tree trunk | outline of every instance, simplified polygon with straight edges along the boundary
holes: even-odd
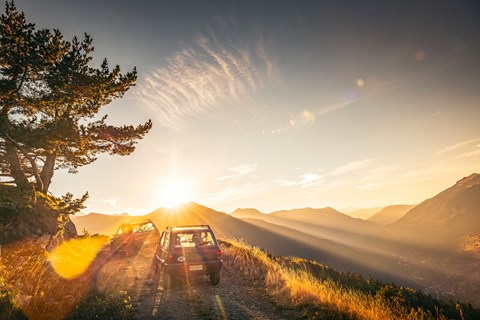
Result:
[[[56,151],[53,152],[48,154],[45,161],[42,171],[40,175],[41,178],[43,183],[43,187],[41,191],[45,194],[47,193],[53,177],[56,158]]]
[[[32,187],[25,174],[22,170],[20,161],[17,153],[17,149],[15,145],[9,141],[5,139],[5,157],[9,163],[10,173],[16,184],[19,188],[27,190],[32,188]]]

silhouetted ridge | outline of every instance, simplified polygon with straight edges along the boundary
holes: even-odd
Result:
[[[408,213],[408,211],[415,207],[415,205],[393,205],[391,206],[387,206],[377,213],[373,215],[369,218],[367,220],[371,222],[376,223],[380,225],[387,225],[396,222]]]
[[[237,209],[231,213],[231,215],[237,218],[257,218],[261,219],[265,214],[256,209],[252,208],[239,208]]]
[[[403,217],[396,222],[386,227],[385,236],[411,243],[416,243],[420,242],[424,245],[445,245],[449,246],[456,245],[460,238],[466,235],[480,230],[480,216],[479,212],[480,204],[480,174],[473,174],[460,180],[453,186],[441,192],[432,198],[426,200],[411,210]]]

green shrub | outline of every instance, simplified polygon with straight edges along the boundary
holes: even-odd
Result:
[[[31,194],[25,192],[15,187],[3,184],[0,183],[0,223],[5,223],[11,221],[16,218],[19,214],[29,208]]]
[[[119,295],[108,295],[103,293],[95,292],[91,293],[77,305],[74,311],[67,319],[70,320],[96,320],[100,319],[111,320],[126,320],[135,319],[135,314],[131,303],[131,299],[126,292],[120,291]]]
[[[26,320],[28,319],[23,313],[19,307],[15,304],[12,298],[11,293],[7,290],[1,289],[0,296],[0,319],[21,320]]]

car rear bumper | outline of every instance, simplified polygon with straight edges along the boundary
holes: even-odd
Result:
[[[197,275],[205,275],[221,271],[222,264],[222,260],[216,261],[211,261],[195,263],[183,263],[165,264],[165,270],[166,274],[175,276],[179,276],[188,274]]]

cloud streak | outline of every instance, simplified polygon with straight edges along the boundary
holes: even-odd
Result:
[[[474,138],[476,139],[472,139],[465,141],[459,142],[455,144],[448,146],[445,147],[438,151],[431,155],[434,156],[446,153],[460,148],[471,144],[477,143],[480,139],[480,138]]]
[[[90,202],[100,204],[107,204],[111,206],[116,206],[120,199],[119,197],[106,197],[108,198],[98,199],[90,199]]]
[[[363,159],[365,160],[351,162],[336,169],[332,171],[333,172],[329,175],[337,175],[342,174],[361,169],[365,167],[370,163],[376,159]]]
[[[258,196],[267,191],[269,187],[266,183],[257,182],[257,178],[253,177],[245,181],[232,182],[225,186],[218,192],[213,193],[205,195],[202,199],[202,202],[213,205],[217,205],[223,203],[244,199],[250,199]]]
[[[313,173],[305,173],[307,174],[300,175],[298,180],[294,181],[291,180],[279,179],[272,182],[281,187],[290,187],[297,186],[301,188],[306,188],[316,186],[324,182],[324,176]]]
[[[234,173],[235,174],[225,176],[217,177],[217,181],[222,181],[230,179],[247,175],[252,173],[256,171],[258,166],[258,163],[253,163],[249,164],[241,165],[234,167],[228,168],[229,171],[233,171]]]
[[[236,201],[242,199],[247,199],[258,196],[269,189],[268,183],[259,182],[255,173],[257,172],[259,163],[250,163],[227,168],[228,171],[232,172],[234,174],[222,176],[216,178],[220,185],[218,191],[213,193],[207,194],[202,198],[202,202],[208,203],[214,205],[227,202]]]
[[[228,101],[235,100],[250,96],[259,89],[278,80],[278,72],[275,64],[268,55],[261,40],[252,47],[232,44],[224,45],[211,31],[208,36],[203,35],[199,36],[193,45],[181,51],[174,53],[167,61],[166,66],[156,68],[146,75],[136,90],[137,97],[147,106],[154,111],[164,125],[176,128],[182,128],[188,119],[204,115]]]

